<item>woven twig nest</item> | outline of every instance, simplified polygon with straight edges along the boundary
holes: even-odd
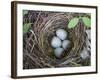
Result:
[[[38,16],[37,14],[37,18],[36,20],[29,31],[29,35],[26,42],[24,49],[24,66],[25,64],[24,68],[38,68],[55,67],[63,67],[72,66],[69,64],[74,58],[74,62],[76,60],[77,61],[80,57],[80,53],[83,48],[83,46],[85,42],[85,28],[82,22],[80,21],[75,28],[69,29],[68,30],[68,26],[67,26],[70,20],[74,17],[78,15],[79,14],[65,13],[49,13],[49,15],[47,11],[47,13],[39,12]],[[55,31],[58,29],[65,29],[68,33],[68,38],[71,42],[72,43],[71,48],[67,51],[63,52],[66,53],[63,58],[59,59],[55,58],[55,56],[53,56],[53,49],[51,45],[51,38],[55,35]],[[45,13],[45,17],[44,15]]]

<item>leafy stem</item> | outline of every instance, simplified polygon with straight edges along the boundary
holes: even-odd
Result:
[[[73,18],[69,21],[68,26],[69,29],[76,27],[76,26],[79,22],[79,20],[83,21],[83,23],[85,26],[85,27],[89,28],[91,25],[91,19],[90,19],[87,17],[80,17],[82,16],[78,17],[79,18],[75,17]]]

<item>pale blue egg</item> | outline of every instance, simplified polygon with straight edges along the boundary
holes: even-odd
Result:
[[[58,37],[54,36],[51,41],[51,46],[54,48],[60,47],[61,45],[61,41]]]
[[[71,42],[69,40],[65,40],[62,42],[62,46],[65,50],[71,46]]]
[[[54,51],[54,53],[57,58],[61,58],[61,57],[63,53],[64,49],[59,47],[60,48],[56,48]]]
[[[56,31],[56,35],[62,40],[66,39],[67,37],[67,32],[63,29],[59,29]]]

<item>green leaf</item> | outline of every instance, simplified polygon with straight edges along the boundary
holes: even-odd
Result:
[[[72,19],[71,19],[68,25],[68,28],[73,28],[78,24],[79,18],[74,18]]]
[[[28,14],[28,10],[23,10],[23,15]]]
[[[23,33],[26,33],[31,25],[31,23],[25,23],[23,27]]]
[[[83,22],[86,27],[90,27],[91,25],[91,20],[87,17],[82,17]]]

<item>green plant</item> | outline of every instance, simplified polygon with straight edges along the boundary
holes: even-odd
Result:
[[[26,33],[29,29],[31,25],[31,23],[25,23],[23,27],[23,33]]]
[[[28,10],[23,10],[23,15],[28,14]]]
[[[85,26],[85,27],[89,28],[91,25],[91,19],[90,19],[87,17],[78,17],[80,18],[75,17],[73,18],[69,21],[68,26],[69,29],[72,28],[76,27],[77,23],[78,25],[79,20],[83,21],[83,22]]]

